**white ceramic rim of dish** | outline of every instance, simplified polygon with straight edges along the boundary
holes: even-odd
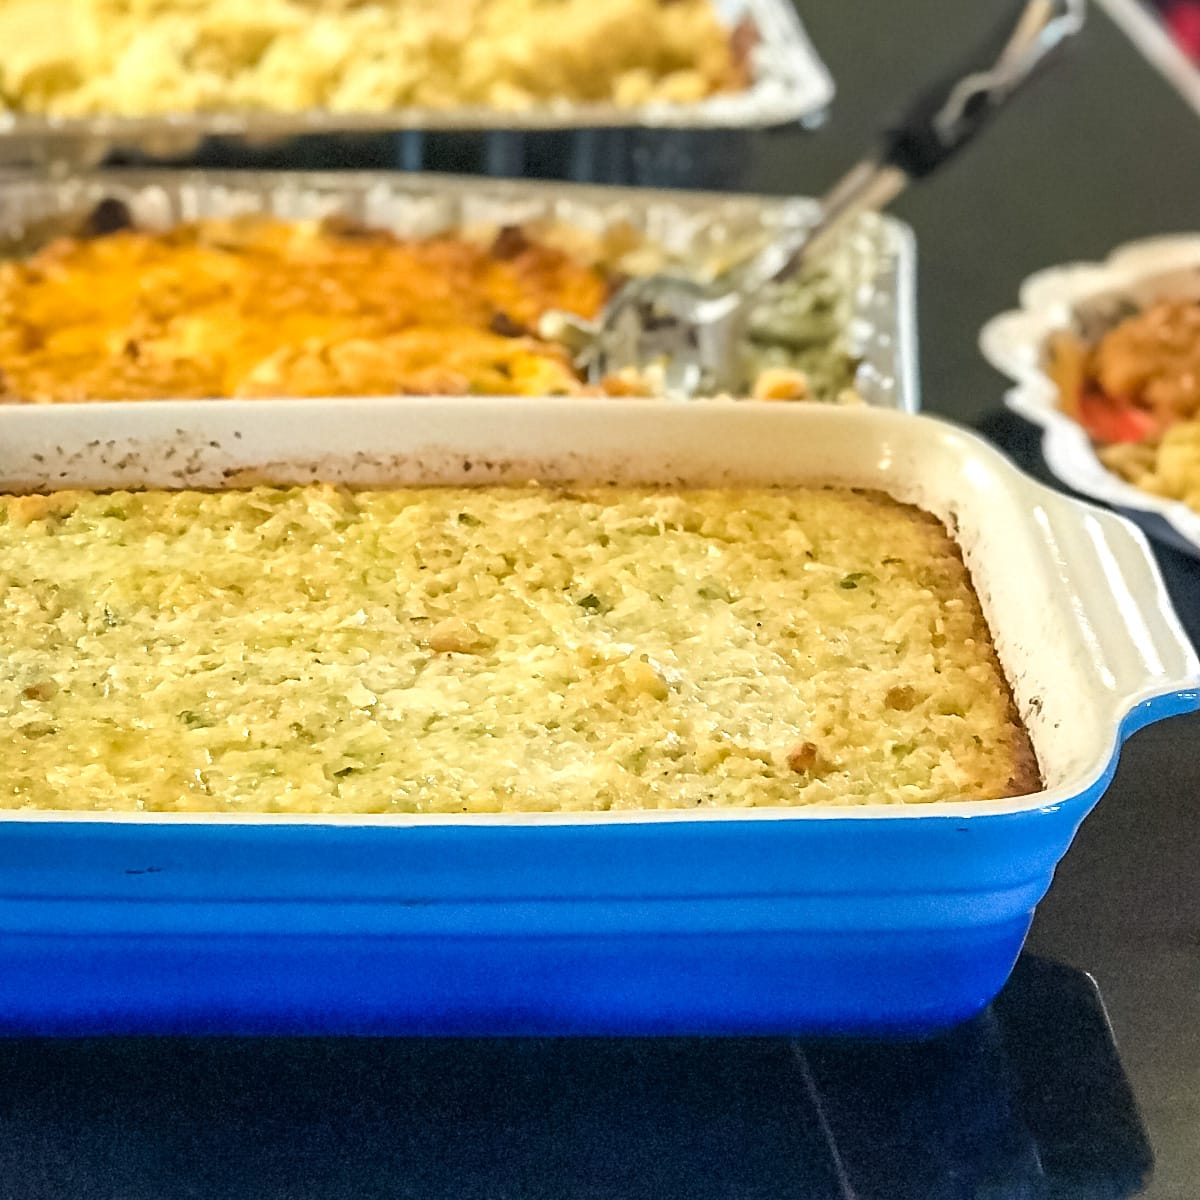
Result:
[[[1020,307],[992,318],[980,332],[980,348],[990,364],[1015,383],[1005,396],[1007,407],[1043,429],[1043,450],[1047,465],[1055,477],[1078,493],[1132,514],[1144,514],[1159,517],[1200,557],[1200,514],[1181,502],[1152,496],[1120,478],[1101,462],[1084,428],[1058,408],[1058,390],[1043,367],[1043,347],[1050,334],[1068,327],[1080,302],[1143,285],[1161,275],[1193,267],[1200,270],[1200,234],[1177,234],[1137,240],[1118,247],[1102,262],[1076,262],[1045,269],[1028,277],[1020,288]]]

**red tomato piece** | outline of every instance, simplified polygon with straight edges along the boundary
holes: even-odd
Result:
[[[1080,396],[1079,409],[1079,421],[1095,441],[1107,444],[1142,442],[1159,434],[1158,424],[1153,416],[1126,403],[1093,393],[1086,393]]]

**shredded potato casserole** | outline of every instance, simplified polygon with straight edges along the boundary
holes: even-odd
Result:
[[[710,0],[364,0],[13,0],[0,0],[0,100],[16,112],[65,116],[108,114],[133,117],[180,112],[244,110],[372,112],[411,106],[443,109],[473,104],[515,111],[552,102],[607,102],[629,107],[655,101],[686,103],[746,86],[740,38],[721,24]]]
[[[1037,789],[1037,769],[960,554],[936,519],[877,494],[834,489],[665,491],[648,489],[442,488],[352,492],[317,485],[219,492],[163,491],[6,496],[0,504],[1,706],[7,721],[0,776],[8,807],[286,813],[471,813],[924,802],[1005,797]]]

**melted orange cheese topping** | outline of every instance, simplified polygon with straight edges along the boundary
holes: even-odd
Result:
[[[383,232],[255,218],[190,223],[163,234],[124,230],[95,239],[60,238],[29,259],[0,265],[0,401],[39,403],[119,399],[428,394],[563,394],[583,388],[564,349],[533,334],[539,317],[549,309],[564,309],[589,318],[599,312],[609,288],[601,269],[514,230],[503,231],[490,247],[450,235],[405,241]]]

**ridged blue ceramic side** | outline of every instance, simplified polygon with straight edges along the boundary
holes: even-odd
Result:
[[[553,825],[392,827],[14,822],[0,824],[0,1031],[9,1033],[214,1032],[504,1034],[921,1033],[954,1024],[984,1007],[1006,980],[1056,864],[1115,769],[1115,756],[1103,778],[1087,791],[1053,807],[1001,815]],[[1196,692],[1150,700],[1128,717],[1123,732],[1198,705]]]

